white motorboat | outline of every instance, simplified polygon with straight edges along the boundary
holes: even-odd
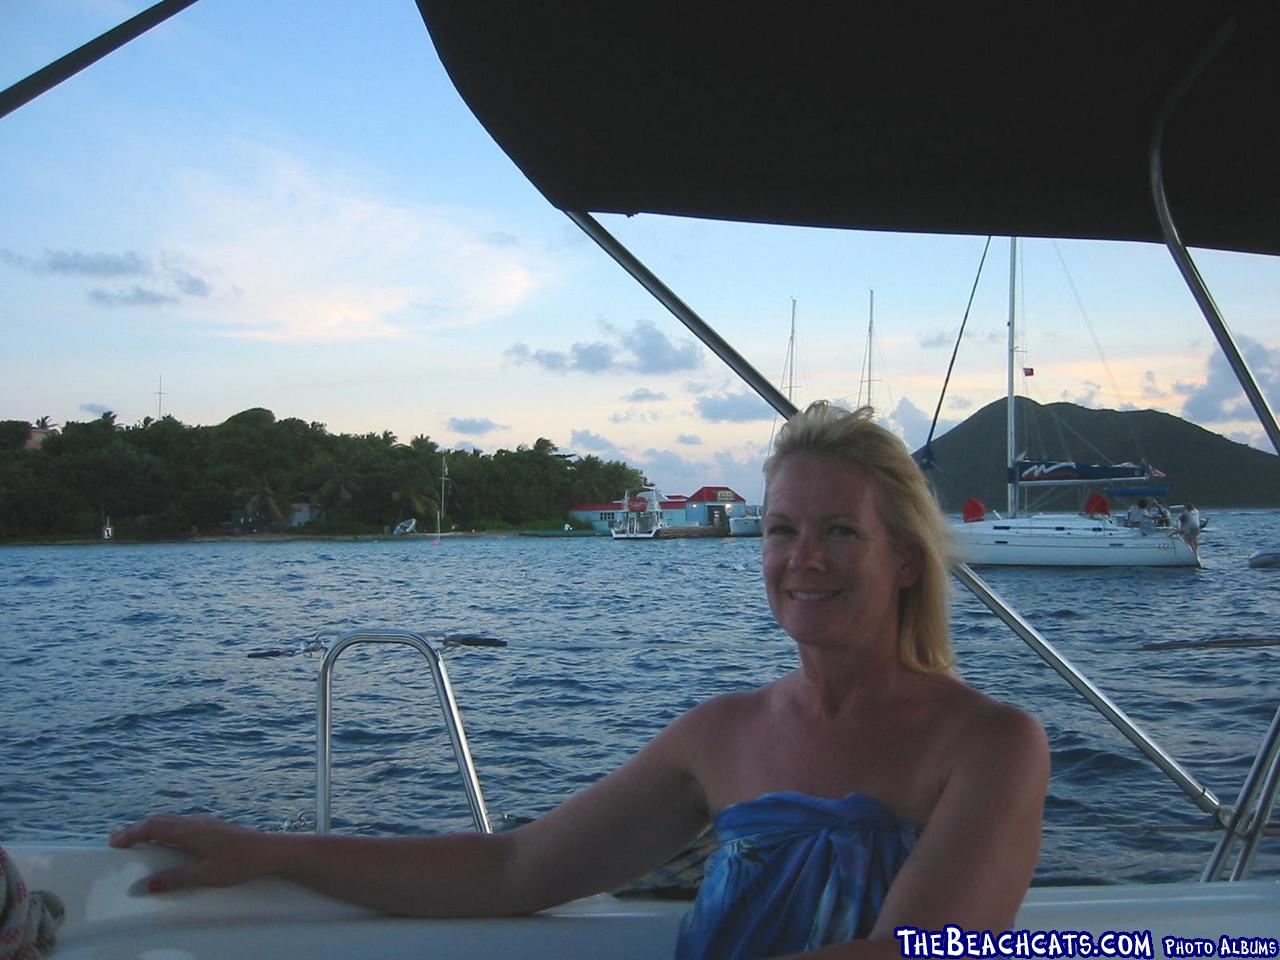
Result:
[[[1280,546],[1273,546],[1255,551],[1248,559],[1248,566],[1255,568],[1280,568]]]
[[[1190,261],[1166,211],[1161,163],[1179,170],[1178,199],[1191,212],[1186,239],[1196,245],[1280,255],[1280,219],[1259,214],[1256,197],[1273,197],[1272,163],[1280,143],[1273,117],[1257,106],[1280,98],[1280,75],[1274,70],[1275,5],[1239,2],[1204,4],[1164,15],[1147,4],[1119,1],[1104,10],[1065,4],[932,5],[816,3],[752,10],[686,4],[678,17],[651,5],[558,5],[417,0],[434,42],[461,93],[498,142],[549,199],[640,280],[714,352],[785,416],[795,410],[784,396],[612,238],[586,211],[649,212],[839,228],[1166,240],[1180,265]],[[68,907],[58,957],[508,957],[669,958],[682,904],[598,897],[520,919],[413,921],[372,915],[275,881],[154,897],[137,894],[139,880],[178,854],[159,849],[121,851],[67,844],[6,844],[30,887],[56,890]],[[1275,956],[1280,882],[1248,879],[1280,786],[1280,713],[1274,719],[1235,801],[1221,801],[1148,737],[963,565],[956,577],[1064,677],[1190,798],[1221,838],[1199,882],[1031,889],[1015,921],[1019,930],[1111,933],[1103,951],[1128,956]],[[0,116],[105,54],[114,38],[0,94]],[[1202,306],[1273,443],[1280,449],[1280,429],[1206,293]],[[1140,195],[1149,155],[1158,219]],[[1233,159],[1229,174],[1214,171],[1221,157]],[[172,15],[190,1],[158,3]],[[1167,147],[1163,136],[1170,113],[1177,113]]]
[[[666,526],[662,509],[663,495],[652,485],[646,485],[634,494],[628,493],[624,496],[625,510],[621,511],[617,520],[610,528],[611,537],[616,540],[657,540]]]
[[[761,517],[757,515],[745,515],[740,517],[729,517],[729,535],[736,537],[762,537]]]

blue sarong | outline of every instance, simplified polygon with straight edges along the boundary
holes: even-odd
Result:
[[[707,861],[705,875],[692,911],[684,917],[677,941],[676,960],[741,960],[796,952],[867,936],[873,927],[891,883],[916,842],[920,829],[890,816],[877,800],[854,793],[840,799],[818,798],[795,792],[777,792],[725,808],[713,821],[720,847]]]

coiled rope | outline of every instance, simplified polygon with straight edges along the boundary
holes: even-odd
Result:
[[[15,865],[4,849],[0,847],[0,960],[38,960],[52,950],[56,941],[55,933],[65,914],[64,907],[57,896],[46,891],[29,892]]]

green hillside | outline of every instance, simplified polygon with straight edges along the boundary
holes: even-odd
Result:
[[[1068,403],[1041,404],[1020,396],[1015,405],[1020,452],[1031,458],[1074,460],[1089,463],[1146,462],[1168,475],[1162,482],[1171,488],[1165,502],[1193,502],[1210,507],[1280,506],[1280,457],[1230,440],[1174,416],[1151,410],[1129,411],[1095,410]],[[967,497],[977,497],[989,507],[1003,510],[1006,500],[1006,400],[994,401],[933,442],[934,468],[927,471],[945,511],[958,511]],[[1035,506],[1078,509],[1087,493],[1079,488],[1060,488]],[[921,461],[923,450],[914,455]]]

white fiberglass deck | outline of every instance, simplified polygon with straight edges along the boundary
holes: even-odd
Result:
[[[499,920],[411,920],[387,917],[318,896],[282,881],[264,880],[231,889],[186,891],[154,897],[136,889],[145,876],[178,860],[178,854],[164,849],[111,850],[106,847],[32,844],[7,847],[30,888],[55,891],[68,907],[55,958],[178,960],[391,957],[416,958],[607,958],[654,960],[670,958],[685,903],[593,897],[530,917]],[[1254,881],[1234,884],[1182,884],[1044,888],[1031,890],[1015,925],[1020,930],[1149,931],[1156,956],[1162,956],[1161,938],[1169,934],[1187,937],[1276,937],[1280,928],[1280,882]]]

